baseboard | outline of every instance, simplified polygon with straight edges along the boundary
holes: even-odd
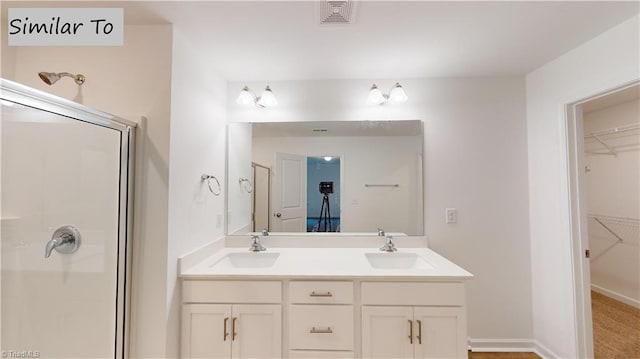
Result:
[[[624,303],[640,309],[640,301],[626,296],[616,292],[594,284],[591,284],[591,289],[596,292]]]
[[[536,341],[532,339],[470,339],[469,349],[474,352],[532,352],[544,359],[554,359],[559,357]]]
[[[559,356],[554,353],[550,350],[538,342],[534,340],[534,352],[539,356],[544,359],[552,359],[559,358]]]

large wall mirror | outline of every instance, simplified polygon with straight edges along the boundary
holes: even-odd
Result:
[[[316,122],[238,123],[228,124],[227,233],[231,235],[263,231],[293,233],[371,233],[382,227],[386,232],[404,233],[408,235],[423,235],[423,123],[418,120],[401,121],[338,121]]]

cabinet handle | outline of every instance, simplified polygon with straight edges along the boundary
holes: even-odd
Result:
[[[227,341],[226,340],[229,334],[227,331],[227,325],[229,318],[230,317],[225,317],[223,323],[223,341]]]
[[[410,344],[413,344],[413,322],[412,320],[408,320],[410,332],[408,337],[410,341]]]
[[[311,328],[310,333],[325,334],[332,334],[333,332],[331,328],[330,327],[320,328],[312,327],[312,330]]]
[[[422,344],[422,324],[421,320],[417,320],[418,328],[418,333],[417,337],[418,341],[418,344]]]
[[[234,317],[232,320],[232,341],[234,341],[236,339],[237,335],[236,329],[237,325],[237,317]]]
[[[333,296],[331,292],[329,291],[323,292],[319,292],[313,291],[310,293],[310,297],[331,297]]]

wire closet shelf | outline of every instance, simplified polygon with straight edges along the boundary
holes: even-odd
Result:
[[[585,154],[589,155],[605,155],[616,156],[621,152],[635,151],[640,149],[640,122],[619,127],[615,127],[603,130],[588,133],[584,135]]]

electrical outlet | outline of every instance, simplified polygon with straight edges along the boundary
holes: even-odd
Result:
[[[457,223],[457,209],[455,208],[446,208],[446,217],[445,222],[448,224],[452,224]]]

